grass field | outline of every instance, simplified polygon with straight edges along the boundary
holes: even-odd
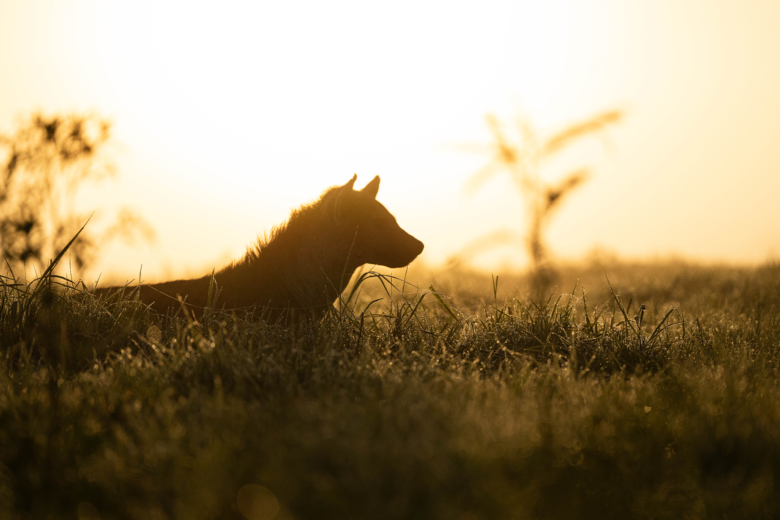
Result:
[[[780,265],[770,263],[757,268],[704,267],[678,262],[634,264],[582,264],[560,268],[557,285],[544,295],[528,294],[529,281],[520,276],[490,276],[466,271],[410,272],[406,278],[420,288],[370,276],[350,302],[317,324],[285,329],[243,316],[213,311],[196,321],[183,315],[157,323],[147,310],[131,299],[102,300],[73,290],[22,292],[7,279],[0,295],[0,463],[0,518],[159,519],[236,518],[558,519],[595,518],[780,518]]]

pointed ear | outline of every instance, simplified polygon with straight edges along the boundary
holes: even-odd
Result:
[[[379,187],[380,181],[380,176],[375,176],[364,188],[360,190],[360,192],[369,196],[373,199],[375,199],[377,195]]]
[[[333,204],[333,213],[334,217],[338,220],[341,216],[342,203],[345,198],[345,194],[352,193],[354,184],[357,178],[357,174],[353,174],[352,179],[346,183],[346,184],[335,189],[336,194],[336,198]]]
[[[348,190],[353,190],[354,184],[357,178],[357,174],[353,174],[353,176],[350,181],[349,181],[344,185],[340,188]]]

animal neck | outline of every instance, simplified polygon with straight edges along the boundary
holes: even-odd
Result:
[[[317,215],[314,208],[309,208],[308,214],[295,215],[288,224],[274,231],[270,240],[259,244],[245,256],[243,260],[223,270],[217,280],[223,287],[222,293],[230,307],[257,306],[262,311],[265,306],[274,314],[276,310],[295,309],[314,316],[321,315],[345,289],[359,264],[349,259],[351,242],[334,234],[332,225]]]

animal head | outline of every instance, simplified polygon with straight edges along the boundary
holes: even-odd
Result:
[[[349,260],[357,265],[368,264],[376,264],[393,268],[404,267],[413,261],[423,250],[424,244],[408,233],[398,225],[396,219],[376,198],[381,178],[377,175],[362,190],[354,190],[354,184],[358,175],[354,175],[352,179],[344,185],[332,189],[327,195],[332,197],[332,215],[342,236],[342,242],[348,244],[351,250]]]

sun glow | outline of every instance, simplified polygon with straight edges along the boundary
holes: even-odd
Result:
[[[554,3],[517,4],[509,15],[490,12],[508,9],[510,4],[477,9],[447,4],[388,9],[359,2],[345,3],[272,4],[241,3],[217,10],[201,4],[147,2],[137,2],[131,7],[113,3],[99,4],[96,23],[101,68],[121,105],[121,112],[154,140],[205,175],[218,173],[250,184],[266,185],[257,165],[283,170],[307,155],[320,163],[302,178],[288,179],[292,187],[322,179],[323,157],[376,157],[452,139],[466,139],[481,131],[481,119],[488,105],[510,101],[518,83],[523,83],[522,100],[531,101],[539,115],[549,119],[557,87],[563,84],[567,49],[571,44],[566,11]],[[535,21],[513,28],[505,19]],[[414,173],[397,172],[400,181],[413,180]]]
[[[141,263],[150,279],[180,274],[188,268],[200,272],[239,254],[254,235],[284,220],[291,209],[358,172],[358,187],[377,174],[384,179],[379,197],[407,228],[426,242],[424,260],[435,264],[484,235],[506,229],[509,237],[526,234],[521,198],[507,179],[494,179],[473,197],[464,197],[461,186],[489,157],[467,154],[458,145],[490,142],[484,115],[492,113],[505,120],[522,110],[543,132],[610,108],[629,108],[627,122],[613,134],[617,154],[605,155],[597,143],[575,151],[568,165],[551,164],[540,173],[552,180],[569,167],[592,166],[597,172],[557,214],[548,231],[555,254],[579,257],[598,244],[628,256],[677,253],[696,258],[757,261],[780,249],[776,233],[768,223],[780,218],[772,197],[780,188],[780,159],[769,136],[780,133],[780,77],[773,52],[780,40],[771,21],[779,8],[766,5],[662,1],[628,3],[611,0],[572,1],[396,2],[392,6],[361,2],[228,2],[215,7],[203,3],[141,0],[132,4],[81,0],[66,4],[34,0],[0,5],[0,68],[10,80],[0,84],[0,117],[7,132],[15,117],[39,109],[49,112],[93,110],[114,120],[116,148],[112,151],[122,178],[112,189],[87,193],[80,201],[89,212],[102,204],[133,205],[156,227],[160,241],[152,247],[111,247],[100,269],[133,277]],[[522,265],[528,258],[520,243],[489,260],[476,258],[483,266]]]
[[[254,213],[263,229],[285,218],[289,208],[317,195],[326,186],[345,181],[353,171],[367,178],[379,173],[385,181],[380,198],[396,209],[402,221],[419,221],[430,212],[424,208],[429,189],[436,189],[439,199],[458,200],[460,183],[484,157],[469,157],[443,149],[456,143],[485,141],[484,115],[487,110],[514,110],[518,98],[534,116],[553,121],[567,118],[573,103],[557,103],[569,62],[575,14],[568,2],[527,3],[499,2],[478,7],[440,3],[395,5],[392,9],[362,2],[289,4],[238,3],[218,10],[201,5],[144,1],[129,6],[112,3],[96,4],[93,28],[99,64],[94,73],[107,86],[123,138],[147,157],[147,163],[166,168],[167,184],[182,188],[202,186],[213,208]],[[449,253],[441,246],[467,231],[468,220],[434,237],[428,260],[440,261]],[[246,238],[230,237],[239,245]]]

